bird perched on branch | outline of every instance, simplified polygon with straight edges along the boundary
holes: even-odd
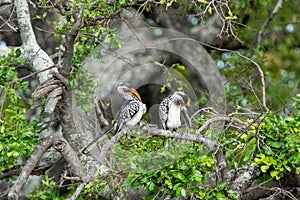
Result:
[[[85,147],[82,152],[85,154],[87,154],[89,147],[90,147],[96,143],[101,138],[105,135],[115,130],[117,132],[122,129],[124,125],[129,126],[134,126],[139,123],[143,115],[146,111],[146,104],[142,103],[140,95],[134,88],[130,88],[126,86],[122,83],[117,86],[117,90],[122,96],[125,100],[115,121],[113,125],[107,130],[103,133],[101,134]]]
[[[159,107],[158,111],[161,124],[163,129],[167,130],[168,129],[170,130],[178,128],[181,124],[181,118],[182,116],[184,120],[187,127],[190,128],[191,124],[190,119],[187,112],[187,106],[184,101],[183,97],[187,95],[183,92],[176,91],[171,95],[170,95],[162,100],[159,106]],[[165,147],[169,146],[168,145],[168,138],[165,138]]]

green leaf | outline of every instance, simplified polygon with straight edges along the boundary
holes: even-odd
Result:
[[[272,142],[271,145],[272,147],[276,148],[280,148],[284,143],[283,142],[275,141],[276,142]]]
[[[21,49],[17,48],[15,51],[15,56],[16,58],[20,56],[21,54]]]
[[[150,182],[148,187],[150,191],[153,191],[155,188],[155,183],[151,182]]]
[[[249,143],[249,144],[246,149],[245,157],[244,157],[243,161],[246,162],[251,159],[257,146],[257,145],[256,141],[257,142],[256,138],[253,138]]]
[[[181,195],[185,197],[186,196],[186,192],[184,188],[181,188]]]
[[[291,170],[292,170],[290,166],[287,165],[283,166],[285,167],[287,171],[291,172]]]
[[[5,127],[6,126],[2,125],[1,124],[0,133],[4,133],[5,129]]]
[[[272,170],[270,173],[271,177],[275,177],[280,173],[278,171]]]
[[[267,165],[262,165],[260,168],[263,173],[265,173],[269,168],[269,166]]]
[[[212,8],[210,6],[208,9],[208,12],[211,16],[212,14]]]
[[[160,93],[164,93],[166,90],[166,85],[162,85],[164,86],[161,86],[160,91]]]

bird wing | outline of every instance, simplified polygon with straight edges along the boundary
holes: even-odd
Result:
[[[188,129],[192,128],[191,127],[191,120],[188,114],[187,109],[186,107],[181,107],[181,111],[183,119]]]
[[[161,102],[159,106],[159,111],[158,109],[160,119],[163,129],[166,129],[166,124],[168,119],[168,115],[171,104],[172,103],[170,97],[165,97],[167,98],[164,98]]]
[[[125,123],[126,124],[129,121],[134,118],[134,117],[139,111],[140,108],[141,110],[140,102],[138,101],[132,100],[134,101],[130,101],[126,102],[122,105],[121,109],[117,118],[117,122],[119,129],[118,127],[119,131]]]

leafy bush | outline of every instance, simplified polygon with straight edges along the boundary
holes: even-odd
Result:
[[[284,118],[277,114],[270,114],[266,115],[264,121],[260,124],[255,132],[258,138],[257,149],[257,153],[251,165],[260,165],[261,171],[269,176],[278,180],[283,177],[285,172],[291,172],[291,170],[297,168],[297,171],[299,174],[300,170],[300,114],[296,113]],[[299,94],[295,99],[294,108],[299,108],[300,98]]]
[[[23,82],[18,79],[18,74],[15,68],[24,64],[24,60],[20,59],[21,51],[19,48],[11,52],[7,57],[3,56],[0,57],[0,105],[0,135],[1,133],[0,142],[0,173],[21,163],[23,163],[17,160],[21,158],[24,160],[28,159],[32,151],[38,142],[38,138],[35,133],[34,126],[29,124],[25,117],[26,113],[26,106],[22,99],[21,94],[24,91],[28,89],[28,82]]]

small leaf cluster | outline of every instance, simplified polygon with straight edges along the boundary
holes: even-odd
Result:
[[[237,131],[227,131],[226,135],[220,137],[220,141],[224,142],[233,141],[235,141],[228,145],[227,146],[226,156],[227,158],[228,164],[233,168],[237,168],[242,166],[252,161],[256,150],[257,150],[257,139],[255,136],[255,129],[251,129],[253,130],[246,132],[248,133],[241,133]]]
[[[251,165],[259,165],[262,172],[268,174],[269,176],[278,180],[283,177],[285,172],[291,172],[291,170],[297,168],[297,171],[300,172],[300,131],[299,127],[300,125],[300,115],[292,115],[284,118],[277,114],[268,114],[265,118],[263,123],[261,123],[256,133],[263,137],[263,139],[260,139],[258,143],[259,150],[254,159]]]
[[[71,87],[75,89],[76,98],[76,102],[77,106],[79,106],[88,114],[93,107],[92,99],[95,92],[95,88],[97,84],[97,80],[96,82],[95,79],[92,74],[88,73],[83,67],[79,68],[76,72],[72,73],[70,83]]]
[[[119,14],[121,10],[125,10],[126,4],[131,1],[125,1],[123,0],[114,2],[113,6],[109,2],[101,0],[92,1],[84,0],[77,0],[72,3],[70,3],[66,13],[62,13],[63,18],[58,18],[56,25],[57,26],[55,34],[56,38],[63,40],[72,29],[75,23],[81,23],[79,30],[78,36],[75,42],[74,46],[74,50],[73,63],[75,66],[82,63],[87,57],[90,53],[94,53],[98,56],[100,51],[99,46],[105,46],[105,44],[109,43],[111,48],[115,48],[120,47],[121,43],[117,38],[116,31],[110,27],[110,22],[113,17]],[[75,19],[73,15],[76,13],[80,15],[80,19]],[[47,6],[51,7],[51,4]]]
[[[234,199],[238,199],[238,197],[233,190],[230,189],[226,183],[223,183],[216,186],[216,187],[204,189],[199,190],[199,191],[195,198],[200,199],[216,199],[225,200],[229,199],[233,200]]]
[[[22,159],[26,160],[30,155],[33,149],[38,142],[38,139],[35,133],[34,126],[30,125],[26,119],[26,106],[21,95],[24,91],[28,89],[28,82],[23,82],[18,79],[18,73],[15,68],[24,64],[24,60],[20,58],[21,54],[21,49],[15,49],[10,52],[8,56],[0,56],[0,75],[1,73],[0,82],[0,135],[1,133],[0,142],[0,173],[4,170],[14,167],[14,166],[22,163]]]
[[[60,192],[57,188],[56,186],[56,182],[54,181],[54,177],[50,177],[46,174],[45,173],[45,177],[43,181],[42,180],[41,188],[39,189],[33,190],[35,191],[31,194],[27,195],[27,198],[33,200],[39,199],[42,200],[54,199],[57,200],[63,200],[66,198],[61,197]]]

